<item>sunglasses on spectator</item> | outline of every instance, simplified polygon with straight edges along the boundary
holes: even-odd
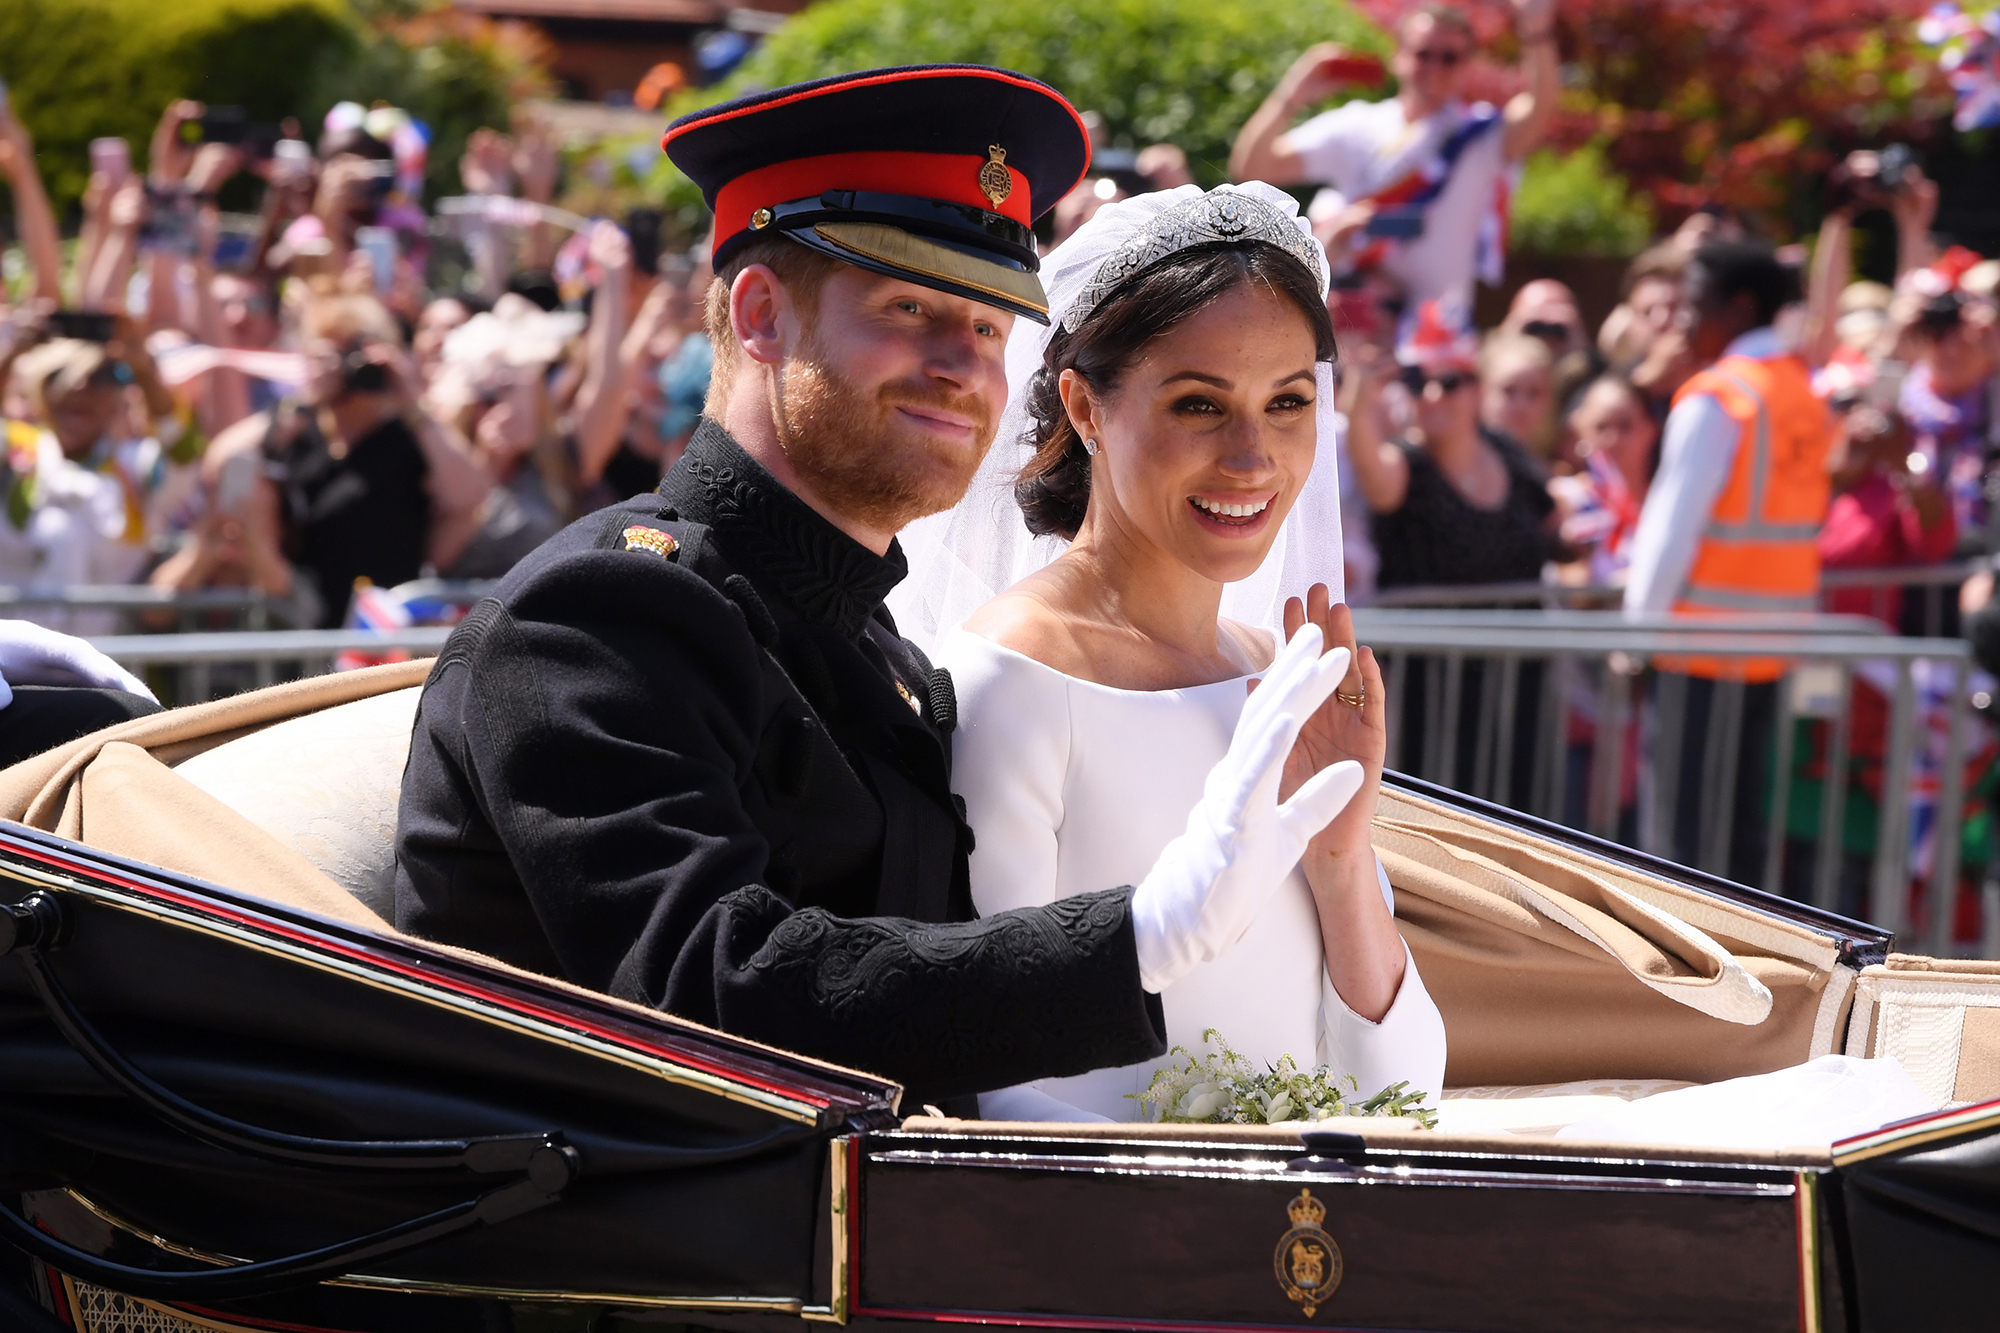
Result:
[[[1454,370],[1430,376],[1418,366],[1403,367],[1400,373],[1401,381],[1413,396],[1422,397],[1428,384],[1437,384],[1445,395],[1450,395],[1475,382],[1477,377],[1473,372]]]
[[[1526,336],[1549,341],[1567,341],[1570,332],[1569,327],[1557,322],[1541,320],[1526,321],[1521,327],[1521,332]]]
[[[1421,64],[1435,64],[1446,69],[1454,68],[1468,57],[1465,51],[1453,49],[1439,50],[1426,50],[1414,51],[1414,58]]]

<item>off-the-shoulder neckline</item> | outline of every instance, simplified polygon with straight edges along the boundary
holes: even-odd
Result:
[[[962,636],[1003,657],[1017,660],[1068,683],[1113,695],[1144,697],[1179,695],[1231,686],[1244,687],[1248,681],[1259,678],[1269,670],[1269,666],[1241,675],[1214,682],[1157,690],[1134,690],[1108,685],[1071,675],[1026,654],[959,626],[952,629],[946,637]]]

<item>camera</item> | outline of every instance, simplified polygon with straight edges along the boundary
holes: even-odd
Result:
[[[1966,298],[1958,290],[1947,290],[1928,299],[1918,316],[1915,327],[1922,333],[1931,337],[1940,337],[1950,333],[1962,322]]]
[[[344,356],[341,365],[341,382],[343,392],[380,393],[389,389],[390,381],[387,367],[368,358],[366,349],[357,349]]]
[[[1893,144],[1877,152],[1852,154],[1829,173],[1825,191],[1825,206],[1829,211],[1846,208],[1870,209],[1890,207],[1895,197],[1907,187],[1915,172],[1917,164],[1913,150],[1907,144]]]

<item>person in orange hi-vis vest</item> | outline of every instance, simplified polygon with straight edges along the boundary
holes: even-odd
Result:
[[[1829,505],[1827,459],[1833,436],[1828,412],[1811,390],[1809,369],[1772,328],[1778,312],[1795,293],[1794,275],[1761,243],[1733,242],[1703,246],[1686,270],[1681,326],[1696,359],[1707,366],[1678,391],[1664,430],[1660,464],[1638,521],[1624,603],[1627,612],[1746,617],[1814,611],[1818,606],[1819,562],[1815,541]],[[1654,771],[1672,799],[1669,847],[1674,858],[1752,885],[1762,883],[1768,841],[1767,791],[1780,681],[1789,664],[1777,659],[1660,658],[1656,696],[1663,720]]]

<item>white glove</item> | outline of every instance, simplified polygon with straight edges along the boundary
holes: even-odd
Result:
[[[9,706],[13,699],[13,685],[47,685],[80,686],[122,690],[158,703],[145,683],[86,641],[24,620],[0,620],[0,709]]]
[[[1314,775],[1282,806],[1276,801],[1283,766],[1305,721],[1326,701],[1347,673],[1350,655],[1344,647],[1322,656],[1320,628],[1308,622],[1290,641],[1245,704],[1226,755],[1212,768],[1183,833],[1164,848],[1130,901],[1142,986],[1158,994],[1198,963],[1213,960],[1239,941],[1271,895],[1295,867],[1310,840],[1344,808],[1364,781],[1363,767],[1355,761],[1340,762]]]

